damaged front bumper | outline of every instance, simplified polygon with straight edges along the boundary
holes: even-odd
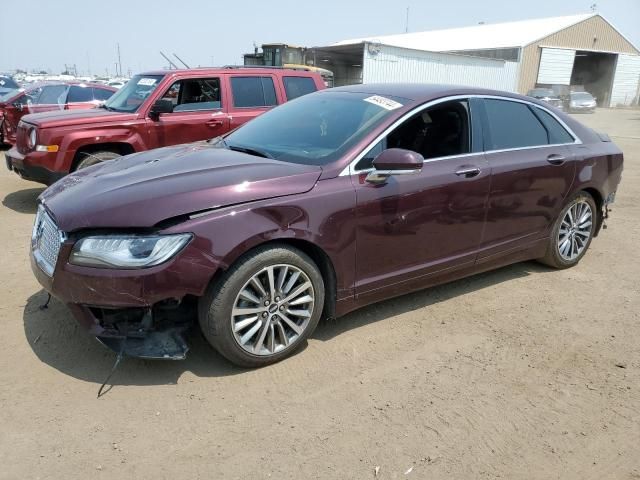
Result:
[[[203,294],[215,270],[215,265],[206,262],[198,250],[188,247],[175,259],[159,266],[137,270],[99,269],[68,264],[67,260],[73,245],[73,241],[66,241],[61,247],[53,275],[47,275],[38,264],[32,252],[31,257],[32,272],[46,291],[66,304],[78,322],[104,345],[118,353],[130,356],[151,359],[184,359],[189,349],[185,335],[197,322],[197,298]]]

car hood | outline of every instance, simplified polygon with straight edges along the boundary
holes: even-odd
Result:
[[[68,110],[57,110],[46,112],[25,115],[22,119],[23,122],[33,124],[41,128],[48,128],[52,127],[80,125],[85,126],[92,123],[119,122],[131,121],[137,118],[137,114],[133,113],[114,112],[99,108],[86,108],[88,109]]]
[[[42,193],[40,199],[51,213],[62,230],[68,232],[86,228],[114,227],[118,228],[153,227],[163,220],[205,210],[269,198],[302,193],[311,190],[321,174],[321,167],[293,164],[259,157],[216,147],[204,142],[170,147],[134,154],[81,170],[58,181]]]

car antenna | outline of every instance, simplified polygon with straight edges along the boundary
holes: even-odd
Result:
[[[176,55],[178,54],[173,53],[174,57],[180,61],[187,69],[188,69],[192,68],[184,62],[181,58]]]

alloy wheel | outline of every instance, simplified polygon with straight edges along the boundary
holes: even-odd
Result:
[[[566,261],[572,261],[580,256],[587,246],[593,230],[593,214],[591,206],[585,201],[580,200],[573,204],[566,212],[559,229],[557,241],[557,246],[560,257]]]
[[[287,264],[279,264],[266,267],[253,275],[240,290],[234,302],[231,314],[231,324],[235,339],[239,346],[250,354],[264,356],[272,355],[290,347],[298,340],[308,326],[314,309],[315,295],[312,283],[307,275],[298,267]]]

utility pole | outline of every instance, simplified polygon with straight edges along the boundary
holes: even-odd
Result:
[[[117,67],[116,76],[121,77],[122,75],[121,57],[120,52],[120,48],[119,43],[117,43],[117,47],[118,61]]]
[[[409,13],[410,9],[409,6],[407,6],[406,11],[406,16],[405,29],[405,33],[408,33],[409,29]]]

